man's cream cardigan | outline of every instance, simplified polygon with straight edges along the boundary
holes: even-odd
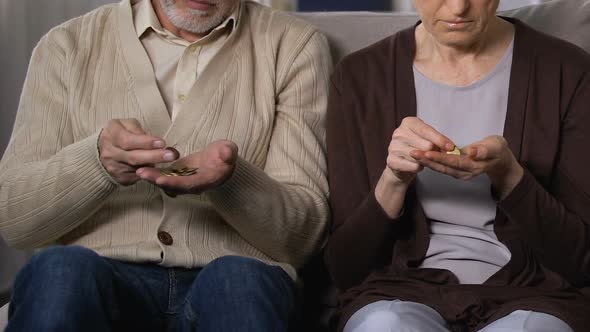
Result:
[[[0,233],[9,244],[18,247],[39,247],[51,244],[73,244],[88,247],[105,256],[126,261],[155,263],[164,266],[198,267],[224,255],[244,255],[282,266],[295,279],[295,271],[322,242],[329,217],[324,137],[325,115],[331,60],[325,38],[309,24],[252,2],[243,2],[237,26],[224,46],[199,77],[174,122],[169,117],[156,83],[151,63],[135,32],[130,0],[105,6],[53,29],[40,41],[32,56],[10,144],[0,164]],[[126,187],[118,185],[104,170],[98,158],[96,138],[109,119],[137,118],[148,133],[164,138],[169,146],[174,146],[184,155],[200,150],[213,140],[226,139],[237,142],[240,157],[234,175],[220,187],[201,195],[188,195],[170,198],[158,188],[145,182]],[[172,245],[160,244],[157,233],[164,230],[174,238]]]

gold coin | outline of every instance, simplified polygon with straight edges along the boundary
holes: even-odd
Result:
[[[174,170],[169,168],[162,168],[164,169],[160,169],[160,173],[163,175],[168,176],[172,176],[174,174]]]
[[[177,169],[171,168],[165,168],[160,170],[160,173],[165,176],[173,176],[175,177],[180,176],[190,176],[196,174],[198,170],[198,168],[194,168],[182,167]]]
[[[453,151],[447,151],[446,154],[457,155],[461,155],[461,152],[457,146],[456,145]]]

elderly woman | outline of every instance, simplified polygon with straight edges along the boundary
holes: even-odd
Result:
[[[590,174],[586,169],[590,162],[590,56],[573,45],[533,30],[519,21],[495,16],[499,0],[414,0],[422,22],[348,57],[338,65],[333,76],[328,119],[328,146],[330,181],[334,223],[325,258],[331,274],[340,291],[341,314],[339,331],[587,331],[590,320]]]

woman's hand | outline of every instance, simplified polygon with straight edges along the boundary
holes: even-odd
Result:
[[[378,183],[375,190],[375,195],[378,202],[382,207],[388,216],[393,218],[398,215],[401,210],[406,192],[409,185],[418,173],[425,167],[411,155],[414,150],[422,154],[427,151],[449,151],[453,150],[455,146],[452,141],[418,118],[414,117],[406,117],[399,126],[393,133],[388,150],[388,154],[386,166]]]
[[[489,177],[493,187],[497,194],[499,199],[505,198],[516,186],[523,176],[524,171],[522,167],[518,162],[509,148],[505,139],[500,136],[489,136],[481,141],[470,145],[461,150],[462,155],[451,155],[444,152],[431,151],[427,152],[419,151],[412,151],[410,155],[423,166],[459,179],[468,180],[485,173]]]

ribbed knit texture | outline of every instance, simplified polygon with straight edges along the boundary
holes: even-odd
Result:
[[[11,141],[0,165],[0,233],[9,244],[18,247],[38,247],[50,244],[76,244],[90,248],[105,256],[126,261],[159,263],[164,266],[197,267],[223,255],[244,255],[282,266],[293,277],[306,258],[322,243],[328,218],[324,122],[331,60],[325,38],[307,23],[251,2],[244,3],[236,31],[199,77],[174,122],[170,120],[158,89],[149,59],[135,33],[129,0],[107,5],[55,28],[44,37],[33,52]],[[162,137],[184,155],[200,150],[213,140],[228,139],[238,144],[240,157],[234,175],[221,187],[200,195],[188,195],[170,199],[158,188],[143,181],[128,187],[119,186],[104,170],[98,158],[97,145],[98,134],[108,119],[137,118],[148,133]],[[170,233],[175,241],[166,247],[158,242],[157,233],[161,230]]]

